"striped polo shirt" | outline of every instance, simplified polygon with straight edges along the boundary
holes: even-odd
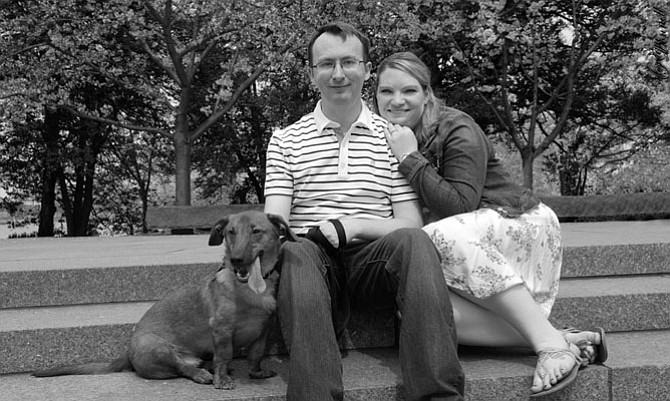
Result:
[[[387,145],[383,129],[386,125],[386,121],[370,111],[364,103],[360,115],[347,133],[341,133],[339,124],[329,120],[323,113],[319,102],[314,111],[286,128],[274,132],[268,145],[266,173],[265,196],[281,195],[293,198],[289,219],[290,226],[298,234],[305,233],[309,227],[329,219],[346,217],[366,219],[388,219],[393,217],[392,204],[416,200],[417,196],[406,180],[398,171],[398,162]]]

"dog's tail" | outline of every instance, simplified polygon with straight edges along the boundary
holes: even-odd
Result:
[[[37,377],[46,377],[66,375],[87,375],[104,374],[132,370],[132,365],[126,354],[108,363],[92,363],[54,367],[49,369],[39,370],[32,373],[32,376]]]

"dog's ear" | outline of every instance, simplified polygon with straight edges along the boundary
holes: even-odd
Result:
[[[217,222],[211,230],[208,245],[213,246],[221,245],[224,239],[224,231],[229,221],[229,217],[225,217]]]
[[[267,213],[268,219],[277,227],[281,234],[283,234],[287,240],[293,242],[297,241],[297,237],[283,217],[279,215]]]

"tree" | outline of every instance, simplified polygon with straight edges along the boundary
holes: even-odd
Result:
[[[280,3],[259,1],[207,2],[199,0],[187,1],[86,0],[58,4],[54,3],[18,2],[8,16],[15,22],[10,31],[10,39],[19,38],[21,45],[14,43],[9,64],[21,71],[12,78],[19,90],[3,97],[22,97],[21,102],[35,93],[48,93],[35,103],[48,101],[49,107],[59,107],[78,117],[135,130],[160,134],[170,139],[175,147],[176,204],[190,204],[190,179],[191,147],[194,141],[230,110],[240,96],[275,59],[274,55],[284,53],[294,42],[281,28],[282,23],[270,24],[282,15]],[[76,102],[68,94],[74,83],[83,81],[102,86],[112,84],[150,100],[153,110],[146,114],[153,115],[155,110],[160,110],[161,121],[135,121],[122,112],[114,120],[104,113]],[[34,80],[20,79],[21,73],[44,62]],[[200,104],[201,120],[192,120],[196,97],[207,100],[207,105]],[[250,51],[267,54],[262,62],[254,64],[248,62]],[[213,81],[200,82],[201,77],[212,78],[214,74],[206,72],[202,68],[213,68],[217,73]],[[237,73],[246,73],[246,80],[234,81],[232,76]],[[59,79],[53,81],[50,67],[57,66]]]
[[[617,87],[599,91],[601,96],[589,102],[581,102],[576,115],[581,115],[577,124],[571,120],[566,127],[566,132],[554,142],[553,151],[549,151],[545,162],[550,171],[556,172],[559,182],[561,195],[585,195],[589,171],[606,164],[617,164],[628,159],[635,154],[658,143],[662,138],[661,108],[651,105],[651,93],[642,88],[633,89],[624,82],[618,82]]]
[[[641,1],[579,1],[575,0],[545,1],[512,0],[504,1],[467,1],[455,2],[427,2],[420,10],[428,26],[420,40],[423,47],[430,50],[438,70],[442,70],[443,88],[453,89],[459,87],[472,91],[487,107],[487,113],[494,118],[493,125],[486,127],[490,132],[504,132],[519,151],[524,175],[524,185],[533,188],[533,161],[542,154],[579,119],[574,113],[580,110],[576,103],[581,95],[587,94],[602,79],[606,79],[609,71],[626,69],[635,64],[642,49],[649,48],[653,40],[648,24],[658,24],[659,17]],[[664,9],[669,6],[660,1],[651,1]]]
[[[157,181],[173,170],[170,144],[165,138],[146,133],[138,134],[122,129],[110,138],[108,145],[101,156],[100,168],[96,176],[95,206],[93,212],[93,220],[97,226],[106,227],[109,232],[117,233],[121,232],[133,235],[138,231],[147,234],[146,217],[148,207],[159,203],[155,188]]]
[[[285,126],[313,110],[317,97],[307,78],[303,63],[299,62],[285,66],[276,66],[264,76],[263,80],[256,83],[251,90],[246,92],[227,116],[212,130],[203,136],[197,147],[195,165],[199,175],[195,182],[203,192],[203,198],[220,199],[219,191],[223,188],[229,188],[228,199],[231,203],[264,203],[265,154],[270,136],[275,129]]]
[[[194,165],[199,174],[196,180],[197,187],[202,189],[204,197],[217,201],[228,201],[235,203],[264,202],[263,190],[265,171],[265,153],[270,136],[275,129],[288,125],[314,109],[319,96],[309,81],[307,62],[307,36],[302,35],[301,41],[294,51],[280,62],[268,68],[263,76],[248,90],[240,98],[234,107],[207,133],[202,136],[196,146]],[[418,19],[412,12],[412,6],[403,1],[380,2],[368,0],[352,2],[353,1],[320,1],[295,9],[296,23],[309,26],[307,34],[315,27],[336,20],[348,21],[365,32],[373,41],[372,60],[379,60],[387,51],[402,50],[403,44],[418,36],[419,31],[408,31],[408,22]],[[226,188],[228,199],[221,200],[221,190]]]

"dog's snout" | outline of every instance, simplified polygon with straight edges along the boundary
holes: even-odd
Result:
[[[231,263],[235,265],[239,265],[243,263],[243,258],[237,257],[231,257],[230,259]]]

